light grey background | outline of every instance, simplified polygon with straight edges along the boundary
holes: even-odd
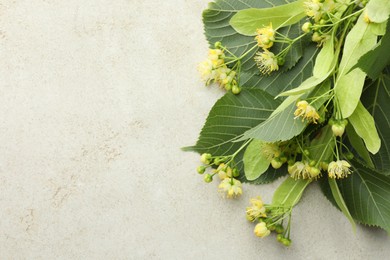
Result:
[[[253,225],[246,221],[244,212],[250,197],[260,195],[268,202],[280,181],[263,186],[244,185],[244,195],[237,201],[227,201],[217,194],[217,183],[205,184],[195,171],[199,158],[196,154],[180,152],[179,148],[194,143],[210,108],[224,92],[215,88],[205,89],[198,77],[196,66],[207,54],[207,45],[202,31],[201,14],[208,1],[171,0],[167,1],[137,0],[0,0],[0,259],[293,259],[386,259],[390,253],[389,239],[385,232],[359,227],[355,235],[349,223],[320,193],[316,184],[310,187],[294,211],[292,232],[293,244],[288,250],[277,243],[274,236],[261,240],[253,235]]]

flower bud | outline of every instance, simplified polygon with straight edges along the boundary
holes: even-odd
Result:
[[[302,31],[306,33],[310,32],[312,25],[310,22],[305,22],[307,23],[304,23],[302,27]]]
[[[283,234],[278,234],[277,236],[277,240],[278,242],[282,242],[282,241],[284,238]]]
[[[316,167],[310,167],[309,170],[310,176],[313,178],[317,177],[320,173],[320,169],[319,169]]]
[[[233,94],[239,94],[241,92],[241,88],[239,86],[235,85],[234,84],[231,90]]]
[[[239,177],[240,175],[239,170],[236,168],[234,168],[233,171],[233,177]]]
[[[222,47],[222,43],[220,41],[216,41],[218,42],[215,42],[214,46],[216,47],[214,48],[220,49],[218,48]]]
[[[205,164],[210,164],[210,161],[212,157],[212,155],[208,153],[203,153],[201,156],[201,162]]]
[[[204,177],[204,181],[207,183],[211,183],[213,180],[212,176],[209,174],[205,174]]]
[[[206,168],[206,167],[202,165],[203,166],[199,166],[197,169],[197,171],[199,174],[203,174],[205,172]]]
[[[275,229],[276,233],[281,234],[284,232],[284,227],[280,224],[279,224],[275,226]]]
[[[275,169],[279,169],[282,165],[283,163],[278,159],[280,158],[273,158],[271,162],[272,167]]]
[[[262,222],[258,223],[255,227],[254,231],[255,235],[262,238],[267,236],[270,234],[270,230],[268,230],[267,226],[266,228],[266,224],[265,222]]]
[[[283,238],[281,242],[282,244],[286,246],[290,246],[291,244],[291,240],[287,238]]]
[[[332,130],[334,135],[340,137],[344,134],[345,129],[345,125],[341,123],[336,123],[332,125]]]
[[[312,41],[316,42],[320,42],[322,39],[322,38],[318,32],[315,32],[312,36]]]

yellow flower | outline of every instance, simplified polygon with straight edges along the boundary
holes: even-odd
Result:
[[[221,163],[215,171],[215,172],[219,174],[218,175],[221,180],[223,180],[229,177],[232,177],[232,171],[231,167],[227,166],[223,163]]]
[[[265,74],[269,74],[273,71],[275,71],[279,69],[277,58],[273,53],[267,50],[262,51],[264,52],[258,52],[254,58],[261,73]]]
[[[323,6],[321,2],[320,4],[320,0],[309,0],[305,2],[304,1],[305,12],[307,16],[311,17],[317,22],[320,20],[323,14],[322,7]]]
[[[297,104],[297,108],[295,112],[294,111],[295,118],[302,117],[303,119],[307,119],[308,123],[312,122],[316,124],[317,124],[317,120],[321,119],[315,108],[310,105],[309,105],[307,101],[299,101]]]
[[[242,193],[242,185],[240,181],[236,179],[232,178],[224,178],[226,179],[222,180],[218,187],[220,192],[227,195],[225,196],[228,198],[234,198],[239,197]]]
[[[337,161],[332,161],[328,166],[328,174],[330,178],[344,178],[348,176],[348,175],[352,173],[350,169],[351,166],[347,161],[343,160],[339,160]]]
[[[266,213],[265,215],[266,210],[264,206],[263,202],[260,196],[257,196],[259,197],[253,198],[250,201],[252,205],[252,206],[246,208],[247,219],[252,222],[256,220],[257,218],[262,217],[266,217]]]
[[[268,236],[270,234],[270,230],[268,230],[268,229],[265,222],[262,222],[258,223],[255,227],[254,231],[255,235],[262,238]]]
[[[309,166],[306,162],[306,164],[299,161],[293,165],[288,167],[288,172],[292,178],[297,179],[306,179],[310,177],[309,168],[308,168]]]
[[[273,46],[273,42],[275,39],[275,30],[273,30],[272,25],[271,23],[269,26],[261,28],[262,29],[257,29],[257,35],[255,38],[258,44],[258,46],[264,49],[267,49]]]

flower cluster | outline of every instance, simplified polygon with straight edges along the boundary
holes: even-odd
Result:
[[[268,205],[263,203],[263,202],[260,196],[250,199],[251,206],[246,208],[246,217],[248,221],[257,223],[254,229],[254,234],[258,237],[263,238],[269,236],[274,231],[277,235],[277,240],[286,246],[288,246],[291,244],[291,240],[289,237],[290,230],[291,208],[285,208],[279,205]],[[286,217],[289,217],[288,222],[287,229],[284,228],[283,223]]]
[[[226,198],[234,198],[239,197],[242,193],[242,185],[240,181],[235,178],[239,177],[239,173],[238,168],[234,166],[233,156],[228,156],[214,157],[208,153],[203,153],[200,160],[204,164],[197,168],[197,172],[204,175],[204,182],[208,183],[212,182],[215,175],[218,175],[221,181],[218,187],[219,192]],[[208,167],[217,167],[209,173],[205,173]]]
[[[200,74],[203,81],[205,82],[206,86],[210,85],[212,83],[217,83],[228,91],[232,91],[232,93],[237,94],[241,91],[240,87],[238,86],[238,82],[236,78],[237,74],[235,70],[228,67],[228,65],[225,61],[226,57],[223,48],[219,42],[215,46],[219,48],[209,50],[208,57],[205,61],[201,62],[198,66],[198,70]]]

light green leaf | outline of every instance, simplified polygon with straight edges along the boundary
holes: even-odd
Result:
[[[305,189],[311,181],[309,180],[303,180],[301,179],[295,180],[289,176],[282,184],[278,187],[273,196],[272,203],[274,206],[278,205],[286,207],[292,207],[296,205],[299,201]]]
[[[245,132],[243,137],[238,140],[244,140],[252,138],[258,139],[262,140],[266,142],[272,142],[283,141],[288,140],[300,134],[306,126],[306,123],[299,119],[295,120],[294,112],[296,108],[295,104],[290,104],[286,109],[263,122],[257,126]]]
[[[266,172],[271,162],[267,160],[266,156],[262,153],[261,149],[264,142],[263,142],[259,140],[252,140],[251,142],[246,149],[246,150],[243,157],[244,169],[246,178],[250,181],[256,180],[259,177],[264,173]]]
[[[367,15],[371,22],[380,23],[385,21],[389,18],[390,12],[390,5],[388,0],[371,0],[367,3],[366,8]]]
[[[329,39],[329,40],[325,42],[318,55],[316,59],[316,61],[315,65],[313,69],[313,76],[317,78],[321,78],[327,75],[328,75],[329,71],[332,70],[335,57],[334,43],[333,39]]]
[[[337,185],[337,184],[336,180],[332,178],[328,178],[330,188],[334,199],[339,208],[348,219],[350,222],[352,226],[354,231],[356,231],[356,225],[347,207],[339,189]]]
[[[210,153],[214,155],[230,155],[236,152],[242,146],[243,142],[233,142],[247,130],[255,126],[264,121],[279,104],[281,102],[276,100],[270,95],[262,90],[244,90],[238,95],[228,93],[219,100],[216,103],[211,110],[197,142],[195,146],[187,147],[183,148],[184,151],[194,151],[200,153]],[[258,178],[255,183],[269,182],[285,174],[281,171],[276,172],[271,169]],[[244,152],[241,152],[234,158],[241,173],[240,180],[247,181],[244,175],[242,159]]]
[[[304,10],[303,0],[299,0],[288,4],[276,6],[271,8],[266,8],[260,9],[252,8],[240,11],[232,17],[230,21],[230,25],[239,33],[244,35],[251,36],[256,35],[256,29],[261,28],[267,26],[272,22],[273,28],[278,28],[296,23],[306,16]]]
[[[355,109],[360,99],[366,76],[364,72],[359,69],[349,70],[356,65],[360,57],[370,50],[376,44],[377,36],[369,29],[369,25],[364,20],[364,14],[362,14],[355,25],[348,34],[345,41],[343,55],[340,63],[338,75],[335,84],[335,94],[339,107],[344,118],[349,117]]]
[[[349,123],[346,127],[346,131],[348,138],[349,141],[351,145],[356,151],[359,156],[367,163],[367,165],[373,168],[375,167],[373,163],[369,153],[363,141],[358,135],[353,127]]]
[[[278,96],[284,96],[297,95],[305,93],[309,91],[320,84],[328,78],[333,71],[337,63],[339,51],[334,52],[334,46],[330,39],[321,50],[317,57],[316,56],[316,61],[313,70],[313,76],[308,78],[304,81],[303,81],[301,85],[293,89],[284,92],[279,94]]]
[[[376,129],[375,122],[371,115],[366,109],[360,101],[358,105],[353,113],[349,118],[349,122],[351,123],[354,128],[356,132],[363,140],[368,150],[373,154],[377,153],[379,151],[381,144],[381,140]]]
[[[361,68],[371,79],[377,79],[380,75],[386,66],[390,64],[390,56],[389,52],[390,44],[390,19],[387,23],[387,27],[386,32],[384,36],[376,46],[371,50],[362,56],[354,68],[357,67]]]
[[[347,178],[338,180],[339,188],[346,205],[354,219],[363,224],[378,226],[384,229],[388,232],[390,232],[390,178],[380,174],[374,170],[367,168],[361,163],[355,160],[351,161],[353,173]]]

